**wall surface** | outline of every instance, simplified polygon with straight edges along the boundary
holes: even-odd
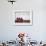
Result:
[[[8,4],[7,0],[0,0],[0,40],[15,40],[15,39],[17,36],[18,32],[26,32],[30,34],[32,39],[35,40],[39,41],[44,40],[42,41],[46,40],[46,0],[17,0],[16,3],[15,2],[13,6],[10,2]],[[10,23],[12,23],[13,11],[18,10],[29,10],[32,9],[33,11],[33,25],[31,26],[15,26]]]

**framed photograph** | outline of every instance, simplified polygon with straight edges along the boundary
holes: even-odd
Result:
[[[33,18],[32,11],[15,11],[14,16],[14,25],[32,25],[33,21]]]

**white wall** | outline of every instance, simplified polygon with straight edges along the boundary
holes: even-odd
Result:
[[[17,2],[16,3],[15,2],[13,6],[11,5],[12,4],[7,2],[7,0],[0,0],[0,40],[11,40],[11,39],[15,39],[17,37],[18,32],[22,32],[23,31],[28,33],[29,32],[31,34],[31,38],[38,41],[43,40],[43,41],[46,40],[46,0],[17,0]],[[13,26],[13,25],[12,26],[10,22],[13,22],[11,21],[12,19],[11,19],[12,18],[12,15],[13,13],[12,13],[14,10],[22,10],[23,9],[23,10],[29,10],[29,9],[32,9],[33,10],[33,25],[32,26]],[[11,18],[10,17],[11,17]]]

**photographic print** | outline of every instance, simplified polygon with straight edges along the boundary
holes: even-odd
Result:
[[[29,11],[16,11],[15,14],[15,21],[14,19],[15,25],[32,25],[32,10],[31,12]]]

